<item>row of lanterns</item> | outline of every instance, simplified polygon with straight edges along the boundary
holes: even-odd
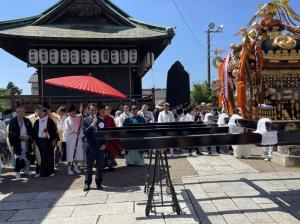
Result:
[[[128,50],[127,49],[115,50],[101,49],[103,50],[87,50],[85,49],[81,50],[71,49],[73,50],[63,49],[59,50],[55,49],[30,49],[28,52],[28,62],[33,65],[40,64],[75,64],[73,65],[82,64],[86,65],[93,64],[109,64],[107,63],[116,64],[136,64],[138,59],[138,54],[136,49],[132,49]]]

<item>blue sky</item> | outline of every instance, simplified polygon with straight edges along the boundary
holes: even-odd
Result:
[[[197,38],[197,42],[184,23],[177,10],[172,0],[111,0],[117,5],[134,18],[155,24],[176,27],[176,35],[170,44],[159,58],[155,62],[154,66],[145,76],[143,80],[143,88],[157,87],[161,88],[166,86],[167,71],[174,62],[178,60],[181,61],[188,73],[189,71],[191,83],[207,80],[207,53],[206,32],[208,23],[212,22],[224,25],[224,32],[213,34],[211,43],[212,49],[221,48],[228,50],[229,44],[233,42],[238,43],[240,38],[233,35],[238,32],[241,27],[245,26],[256,11],[259,4],[267,2],[269,0],[174,0]],[[8,54],[0,49],[0,87],[4,87],[11,80],[18,86],[23,89],[25,94],[30,94],[30,85],[26,82],[35,69],[27,68],[26,64]],[[37,15],[58,1],[56,0],[1,0],[0,15],[0,21],[8,20]],[[300,14],[300,0],[289,0],[292,7]],[[216,77],[217,71],[212,67],[212,78]]]

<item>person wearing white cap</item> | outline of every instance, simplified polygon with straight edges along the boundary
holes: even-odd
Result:
[[[155,106],[155,107],[152,113],[153,113],[154,119],[156,123],[158,121],[158,117],[160,112],[163,111],[164,107],[163,109],[164,101],[162,101],[160,100]]]
[[[239,158],[247,158],[251,156],[251,150],[248,145],[232,145],[233,150],[234,154],[234,157]],[[236,123],[237,119],[241,119],[243,118],[239,115],[235,114],[233,115],[232,115],[227,126],[229,127],[229,134],[240,134],[244,133],[244,128],[242,127],[238,127]]]
[[[213,117],[214,117],[212,113],[208,112],[204,115],[204,117],[203,124],[208,125],[216,124],[213,122]],[[211,155],[212,154],[211,147],[212,146],[208,146],[207,149],[208,155]],[[220,154],[219,149],[220,148],[216,148],[218,154],[219,152]]]
[[[227,124],[225,120],[225,119],[229,117],[226,113],[223,113],[219,115],[217,123],[218,127],[225,127]]]
[[[263,118],[259,120],[257,126],[257,130],[254,132],[262,135],[262,144],[261,142],[264,159],[266,161],[271,161],[272,158],[273,148],[278,142],[277,131],[272,131],[268,130],[267,126],[271,124],[273,122],[268,118]]]
[[[223,113],[218,116],[218,120],[217,123],[218,127],[226,127],[227,125],[226,121],[224,120],[229,117],[226,113]],[[226,149],[229,147],[227,146],[216,146],[216,151],[220,153],[220,150],[221,148]]]

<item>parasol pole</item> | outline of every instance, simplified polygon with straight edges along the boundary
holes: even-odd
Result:
[[[43,106],[44,100],[44,81],[43,78],[44,80],[43,70],[43,66],[41,63],[41,90],[42,104]]]

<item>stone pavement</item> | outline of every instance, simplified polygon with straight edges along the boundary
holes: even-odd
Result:
[[[295,170],[291,171],[261,172],[249,165],[228,155],[210,156],[190,157],[186,158],[196,171],[193,175],[182,177],[182,183],[175,186],[182,211],[182,215],[175,214],[170,207],[161,208],[157,207],[155,213],[151,213],[149,217],[145,217],[145,211],[146,196],[143,192],[143,186],[115,187],[105,187],[104,191],[93,190],[86,192],[79,190],[70,190],[46,192],[20,193],[5,193],[0,195],[0,223],[35,224],[40,223],[55,224],[60,223],[109,224],[116,223],[129,224],[133,223],[174,224],[179,223],[190,224],[194,223],[217,224],[274,223],[283,224],[300,223],[300,172]],[[166,200],[170,200],[166,195]]]

